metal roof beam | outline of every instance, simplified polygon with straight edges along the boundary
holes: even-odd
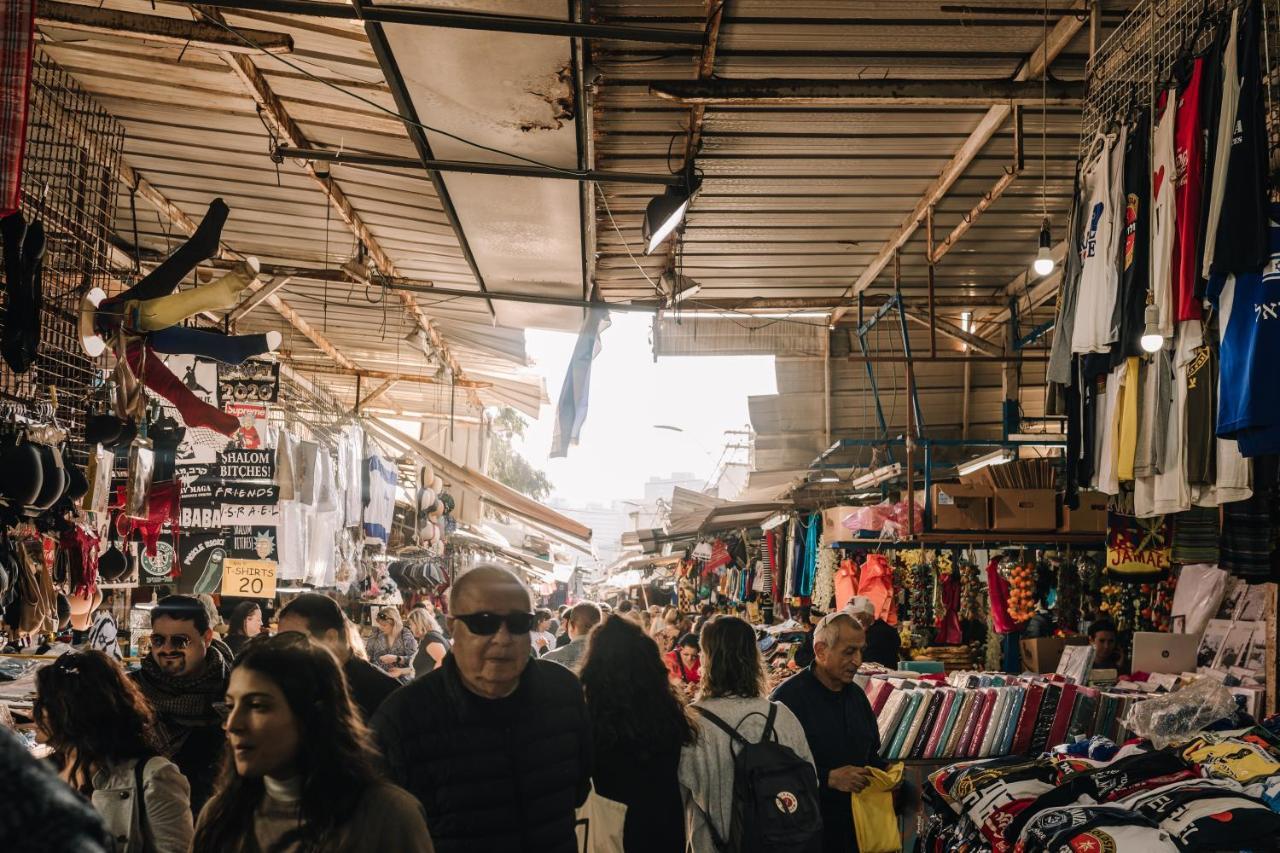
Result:
[[[662,186],[681,186],[683,177],[671,174],[562,169],[516,164],[498,164],[481,162],[415,158],[390,155],[364,154],[325,149],[278,146],[271,153],[276,162],[292,159],[327,162],[357,166],[368,166],[419,170],[425,168],[435,172],[456,172],[476,174],[568,180],[602,183],[623,183]]]
[[[241,53],[257,53],[264,51],[275,54],[291,53],[294,48],[293,39],[288,33],[251,29],[238,30],[251,44],[217,26],[178,18],[145,14],[51,0],[41,0],[37,8],[37,24],[62,29],[134,40],[214,51]]]
[[[910,238],[924,220],[929,209],[941,200],[1013,112],[1012,105],[991,106],[978,125],[903,221],[895,235],[883,246],[869,265],[846,291],[845,296],[855,295],[867,289],[877,278],[894,255]],[[1014,78],[1016,82],[1037,79],[1048,72],[1048,67],[1065,49],[1085,22],[1074,14],[1058,19],[1048,35],[1022,64]],[[1070,7],[1084,11],[1087,0],[1075,0]],[[837,321],[848,309],[840,308],[832,318]]]
[[[703,41],[701,31],[687,30],[571,21],[543,18],[461,11],[432,7],[381,4],[358,9],[353,5],[305,0],[219,0],[209,5],[224,8],[397,24],[567,37],[579,37],[658,44],[701,45]]]
[[[935,317],[931,322],[928,315],[917,310],[908,309],[903,312],[907,318],[928,328],[936,329],[940,333],[970,346],[984,353],[994,356],[1002,354],[1002,348],[978,336],[965,331],[958,326],[940,318]]]
[[[895,106],[962,107],[1005,106],[1012,104],[1040,104],[1042,99],[1041,83],[1033,81],[938,79],[873,80],[735,79],[717,79],[682,80],[654,82],[648,85],[651,95],[689,105],[709,106],[787,106],[812,104],[822,106],[873,106],[891,103]],[[1058,107],[1078,107],[1083,103],[1084,83],[1052,81],[1046,86],[1048,105]]]
[[[300,148],[311,148],[309,140],[287,111],[282,100],[272,90],[268,81],[249,56],[224,52],[223,59],[257,104],[261,116],[275,128],[276,133],[291,145]],[[398,276],[394,263],[365,224],[342,190],[328,173],[321,174],[312,163],[304,163],[305,171],[317,184],[352,233],[362,244],[381,274],[391,277]],[[396,290],[396,295],[408,314],[422,327],[457,379],[463,376],[462,370],[447,344],[411,294]],[[225,26],[225,20],[219,11],[193,4],[192,11]],[[268,297],[269,303],[277,297]]]

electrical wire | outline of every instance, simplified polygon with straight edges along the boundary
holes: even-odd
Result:
[[[634,255],[627,240],[621,231],[612,214],[604,190],[600,188],[598,184],[593,182],[593,186],[599,191],[599,195],[611,224],[632,263],[659,296],[665,296],[660,284],[654,281],[647,273]]]
[[[1042,49],[1043,53],[1042,84],[1042,175],[1041,197],[1043,218],[1047,221],[1048,217],[1047,196],[1047,80],[1049,72],[1048,43],[1048,21],[1049,15],[1048,0],[1044,0],[1043,29]]]

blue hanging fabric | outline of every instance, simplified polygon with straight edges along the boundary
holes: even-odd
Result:
[[[804,547],[804,561],[800,587],[798,594],[803,597],[808,597],[812,596],[814,585],[818,552],[818,543],[820,524],[820,514],[814,512],[804,524],[805,528]]]

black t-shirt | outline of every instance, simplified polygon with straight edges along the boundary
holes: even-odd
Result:
[[[361,711],[365,722],[369,721],[385,699],[400,686],[400,682],[368,662],[353,655],[342,667],[353,699]]]
[[[898,631],[881,619],[877,619],[866,629],[866,646],[863,656],[864,661],[875,662],[889,669],[897,669],[901,651],[901,639]]]

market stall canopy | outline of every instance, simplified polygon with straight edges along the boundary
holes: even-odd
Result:
[[[370,419],[366,425],[371,434],[414,453],[432,464],[447,481],[475,489],[487,500],[503,511],[519,516],[527,522],[547,531],[573,547],[590,551],[591,529],[547,507],[511,488],[466,466],[457,464],[418,440],[377,419]]]

